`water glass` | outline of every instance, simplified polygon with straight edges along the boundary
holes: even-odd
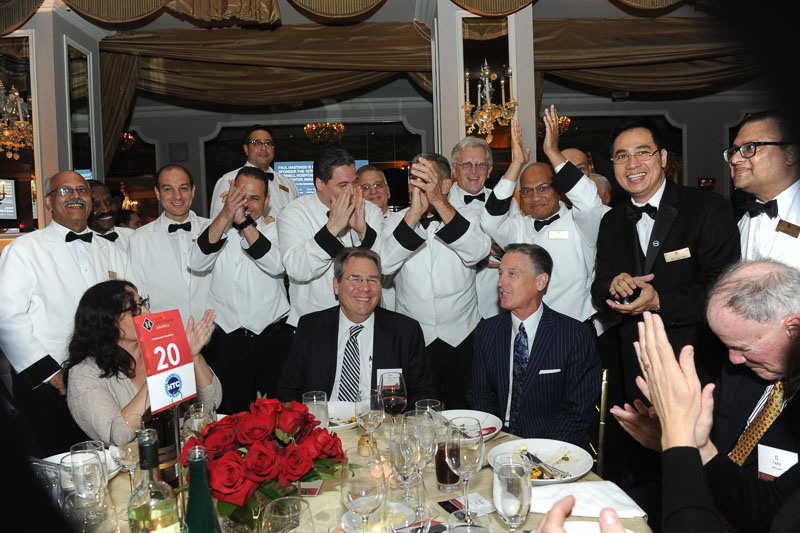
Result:
[[[442,412],[442,405],[440,400],[436,399],[422,399],[415,402],[415,409],[438,413]]]
[[[329,416],[326,391],[309,391],[302,394],[302,403],[308,406],[309,411],[320,423],[318,427],[325,430],[329,424]]]
[[[361,520],[362,533],[366,533],[370,515],[376,511],[383,504],[386,494],[386,482],[382,460],[376,449],[370,446],[359,446],[345,450],[346,462],[341,471],[341,481],[340,486],[342,499],[346,507]]]
[[[314,526],[313,519],[308,501],[301,497],[284,497],[271,501],[264,512],[263,526],[262,531],[265,533],[287,533],[293,531],[307,533],[314,533]]]
[[[96,453],[101,465],[103,473],[103,476],[106,486],[108,482],[108,475],[105,451],[105,446],[103,442],[98,440],[90,440],[74,444],[70,449],[70,452],[88,451],[92,451]]]
[[[86,451],[70,452],[70,459],[72,470],[72,479],[74,490],[78,497],[87,500],[97,500],[102,491],[105,487],[105,479],[102,466],[96,452],[86,450]]]
[[[437,448],[437,437],[434,422],[430,413],[424,410],[415,409],[407,412],[404,416],[402,421],[403,425],[408,427],[408,431],[416,441],[419,449],[418,462],[417,467],[421,473],[425,467],[433,463]]]
[[[484,445],[481,425],[477,419],[470,417],[456,417],[451,420],[447,431],[446,448],[445,452],[448,465],[453,472],[459,475],[464,482],[464,510],[453,513],[463,517],[464,523],[468,526],[472,525],[473,518],[469,510],[469,481],[481,468],[484,458]]]
[[[431,521],[434,517],[434,511],[428,498],[422,477],[418,476],[410,481],[406,488],[397,483],[388,483],[386,502],[384,504],[387,511],[385,515],[385,529],[387,533],[428,533]],[[395,507],[399,502],[402,506]]]
[[[185,413],[183,419],[181,431],[181,436],[182,444],[185,444],[191,436],[196,436],[196,433],[201,433],[206,426],[216,421],[216,413],[213,404],[199,402],[191,405]]]
[[[501,453],[494,459],[493,482],[493,500],[499,516],[508,526],[511,533],[515,532],[526,519],[530,508],[531,489],[530,466],[528,460],[520,453]]]

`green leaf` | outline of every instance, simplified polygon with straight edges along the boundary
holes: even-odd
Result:
[[[316,469],[312,469],[299,479],[302,482],[311,482],[323,479],[320,473]]]
[[[262,494],[271,500],[275,500],[283,497],[277,491],[271,488],[260,485],[257,490]]]
[[[228,516],[237,509],[237,506],[231,503],[219,500],[217,503],[217,507],[218,513],[220,517],[224,517]]]
[[[292,437],[276,427],[275,432],[276,437],[282,442],[287,445],[292,441]]]

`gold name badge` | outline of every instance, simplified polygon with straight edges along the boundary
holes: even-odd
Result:
[[[548,230],[548,239],[553,240],[569,240],[569,230]]]
[[[778,223],[775,230],[784,233],[792,237],[797,238],[800,234],[800,226],[791,223],[781,219]]]
[[[111,280],[116,280],[117,278],[117,273],[114,271],[109,270],[108,273],[108,278]]]
[[[690,249],[688,247],[682,249],[664,253],[664,258],[667,263],[680,260],[686,259],[691,257]]]
[[[290,192],[288,188],[285,185],[279,184],[279,189],[284,191],[288,193],[289,192]]]

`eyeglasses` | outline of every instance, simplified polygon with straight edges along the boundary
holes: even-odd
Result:
[[[548,193],[551,189],[553,185],[547,184],[541,184],[533,188],[526,187],[520,188],[520,196],[526,197],[531,196],[535,194],[540,194],[542,195]]]
[[[346,280],[350,283],[357,285],[361,285],[364,281],[370,286],[377,286],[380,282],[379,277],[370,277],[366,278],[359,276],[351,275],[344,278]]]
[[[248,142],[248,144],[255,147],[261,146],[267,148],[273,148],[275,147],[275,143],[273,141],[269,140],[252,140]]]
[[[47,194],[52,194],[56,193],[58,196],[65,197],[71,197],[76,191],[79,196],[89,196],[91,193],[90,188],[86,187],[80,187],[74,188],[67,186],[63,186],[57,188],[53,190]]]
[[[630,154],[618,154],[612,157],[611,160],[614,165],[622,164],[626,163],[630,159],[635,159],[641,162],[649,161],[654,155],[661,150],[657,149],[651,152],[643,150]]]
[[[758,146],[785,146],[789,144],[785,142],[747,142],[738,147],[734,145],[730,148],[723,151],[723,157],[725,162],[729,163],[734,155],[738,151],[743,158],[751,158],[756,155]]]
[[[454,166],[460,167],[465,170],[472,170],[473,168],[477,170],[485,170],[488,166],[486,162],[479,161],[477,162],[468,162],[458,163]]]
[[[131,312],[132,316],[138,316],[142,314],[143,308],[149,308],[149,298],[144,298],[138,302],[134,302],[128,307],[123,310],[123,312]]]
[[[365,184],[360,186],[360,188],[365,192],[369,192],[371,188],[372,189],[377,190],[383,189],[387,185],[383,182],[376,182],[372,184]]]

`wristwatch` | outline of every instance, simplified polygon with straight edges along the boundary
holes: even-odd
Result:
[[[251,225],[255,226],[256,224],[255,220],[248,214],[245,215],[245,220],[240,224],[233,222],[232,225],[236,230],[241,231],[247,227]]]

